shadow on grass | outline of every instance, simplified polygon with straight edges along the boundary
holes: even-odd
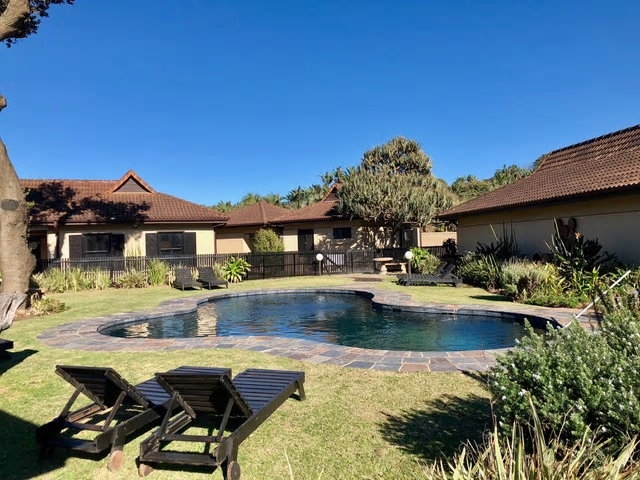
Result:
[[[426,461],[432,461],[439,458],[449,458],[460,450],[462,444],[469,442],[474,443],[480,443],[483,437],[483,432],[491,427],[491,416],[489,399],[474,395],[467,398],[460,398],[453,395],[446,395],[440,398],[426,402],[424,408],[409,410],[400,415],[387,415],[386,419],[380,426],[380,431],[389,442],[398,445],[401,449]]]
[[[512,303],[514,303],[505,296],[503,295],[497,295],[493,294],[495,295],[470,295],[469,298],[478,299],[476,300],[498,301],[502,301]]]
[[[2,431],[0,438],[0,462],[3,480],[13,479],[18,480],[27,479],[56,470],[64,466],[65,460],[59,457],[38,461],[39,451],[35,438],[36,425],[0,410],[0,424]]]
[[[14,367],[29,357],[37,352],[37,350],[26,349],[21,351],[5,352],[5,356],[0,359],[0,376],[7,372],[9,369]]]

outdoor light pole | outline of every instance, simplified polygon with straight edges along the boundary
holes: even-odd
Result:
[[[406,253],[405,251],[404,257],[407,261],[407,273],[410,274],[411,274],[411,261],[413,257],[413,252],[409,251],[407,251]]]
[[[324,257],[322,253],[318,253],[315,257],[318,262],[319,266],[319,275],[322,275],[322,262]]]

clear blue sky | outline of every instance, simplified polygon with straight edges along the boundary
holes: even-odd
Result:
[[[10,103],[0,116],[0,132],[21,178],[117,179],[132,168],[157,190],[209,206],[223,200],[237,202],[246,192],[286,194],[294,188],[318,183],[323,172],[358,164],[363,152],[400,134],[418,141],[433,160],[435,175],[449,182],[469,173],[485,179],[503,165],[529,166],[543,153],[599,135],[640,123],[640,51],[638,44],[640,1],[579,1],[356,1],[78,0],[75,6],[54,6],[37,35],[0,50],[0,90]]]

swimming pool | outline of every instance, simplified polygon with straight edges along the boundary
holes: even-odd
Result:
[[[525,333],[522,317],[497,313],[482,315],[462,315],[447,313],[429,313],[387,308],[375,308],[370,299],[361,295],[331,292],[291,292],[287,293],[260,293],[215,298],[198,306],[196,311],[184,314],[165,316],[110,326],[100,330],[101,334],[127,338],[183,338],[217,336],[273,336],[302,339],[369,349],[428,351],[460,351],[509,348]]]

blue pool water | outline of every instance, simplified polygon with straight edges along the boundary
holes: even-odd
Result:
[[[267,335],[311,340],[370,349],[423,351],[448,351],[492,349],[510,347],[525,333],[523,323],[515,320],[487,316],[421,313],[374,308],[370,300],[356,294],[315,293],[285,293],[238,296],[216,299],[202,305],[192,313],[117,325],[101,331],[105,335],[130,338],[177,338],[211,336],[256,336]]]

